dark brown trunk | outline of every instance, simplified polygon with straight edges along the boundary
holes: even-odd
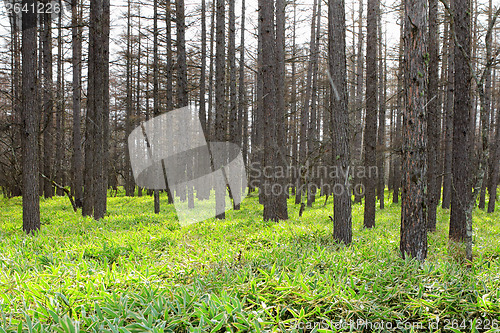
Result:
[[[470,19],[470,0],[455,0],[452,4],[455,15],[454,20],[455,24],[454,28],[456,35],[455,59],[454,102],[453,131],[452,168],[452,183],[451,210],[449,236],[451,240],[459,242],[465,242],[467,237],[466,229],[468,204],[471,200],[471,172],[470,168],[471,154],[471,135],[470,131],[471,117],[471,94],[472,78],[469,60],[471,52]]]
[[[40,230],[39,180],[39,152],[38,148],[39,132],[39,121],[37,89],[37,19],[36,14],[31,11],[27,11],[22,14],[22,108],[21,118],[22,124],[21,140],[22,144],[23,188],[23,230],[29,234]],[[35,0],[23,0],[22,4],[29,7],[34,6]]]
[[[426,35],[427,17],[425,0],[405,0],[404,4],[405,10],[405,86],[406,106],[403,123],[403,132],[402,195],[401,231],[400,248],[403,257],[409,256],[423,262],[427,256],[426,194],[426,146],[427,142],[426,127],[427,80],[426,47]]]
[[[332,130],[331,136],[333,147],[332,159],[337,170],[341,170],[344,172],[337,172],[338,175],[346,173],[350,166],[349,125],[347,83],[346,44],[345,4],[343,0],[329,0],[329,70],[331,77],[331,96]],[[344,185],[349,183],[349,179],[343,179],[343,177],[337,177],[334,181],[336,190],[334,190],[334,231],[333,236],[335,240],[346,244],[350,244],[352,240],[351,192],[349,188]]]
[[[428,69],[428,80],[427,122],[428,140],[427,151],[427,161],[428,165],[427,176],[427,229],[432,232],[436,230],[436,219],[437,207],[439,198],[437,197],[436,188],[438,170],[437,166],[439,141],[439,100],[439,34],[438,11],[438,0],[429,0],[429,27],[428,31],[429,35],[429,45],[428,50],[429,54]]]
[[[81,10],[78,0],[72,0],[72,44],[73,54],[72,58],[73,74],[73,157],[72,161],[73,187],[75,203],[80,209],[83,205],[83,172],[82,167],[83,163],[81,131],[81,92],[82,86],[81,82],[82,70],[82,43]]]

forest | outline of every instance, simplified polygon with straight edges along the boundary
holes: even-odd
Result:
[[[71,0],[3,0],[0,11],[0,332],[500,332],[500,215],[497,202],[500,171],[500,5],[494,0]]]

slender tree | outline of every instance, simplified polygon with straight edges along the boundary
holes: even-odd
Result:
[[[216,66],[215,75],[216,79],[215,86],[216,113],[215,122],[215,137],[218,141],[223,142],[226,140],[226,134],[227,128],[226,123],[225,92],[225,72],[226,68],[225,63],[226,62],[225,55],[225,0],[217,0],[216,27]],[[217,212],[220,212],[217,216],[218,219],[225,219],[225,186],[221,186],[221,184],[216,184],[215,192]]]
[[[427,225],[429,231],[436,231],[436,216],[438,200],[436,188],[438,169],[439,126],[439,110],[440,106],[439,89],[439,34],[438,11],[438,0],[429,0],[429,7],[428,50],[429,54],[428,69],[428,82],[427,123],[428,136],[427,155],[428,170],[427,171]]]
[[[353,141],[352,141],[354,152],[353,158],[356,168],[363,165],[363,100],[364,92],[364,47],[363,20],[363,4],[364,0],[359,0],[358,36],[358,42],[356,66],[356,92],[355,127],[355,131],[353,134]],[[362,183],[362,181],[355,172],[354,177],[354,185],[355,203],[361,203],[362,199],[362,191],[359,190]]]
[[[42,48],[43,68],[43,110],[44,114],[43,133],[43,173],[46,177],[44,179],[43,193],[45,198],[51,198],[54,194],[54,189],[50,181],[53,176],[54,146],[54,141],[53,137],[54,133],[54,109],[53,76],[53,63],[52,40],[52,18],[50,13],[43,13],[41,16],[43,20],[42,40],[43,50]]]
[[[73,53],[72,57],[73,77],[73,83],[72,87],[73,91],[73,148],[72,171],[73,179],[72,188],[74,192],[76,206],[81,208],[83,205],[83,174],[82,169],[83,161],[81,135],[81,98],[82,54],[82,43],[81,10],[79,10],[79,0],[72,0],[72,47]]]
[[[126,60],[126,106],[125,129],[125,141],[128,145],[128,137],[132,131],[133,120],[132,91],[132,58],[131,51],[132,45],[131,26],[131,0],[127,0],[127,33],[126,37],[127,41]],[[129,151],[128,146],[125,150],[125,167],[124,169],[125,191],[126,196],[134,196],[135,188],[130,161]]]
[[[64,93],[64,78],[63,47],[63,36],[62,15],[59,15],[57,23],[58,34],[57,41],[57,82],[56,86],[57,90],[56,101],[56,109],[55,150],[55,170],[54,174],[55,178],[55,182],[61,185],[64,185],[64,176],[63,163],[65,155],[64,143],[65,139],[65,133],[64,129],[65,123],[65,114],[64,110],[65,106]],[[59,196],[63,196],[65,191],[59,186],[56,190],[56,194]],[[59,5],[62,5],[61,0],[59,0]]]
[[[442,209],[448,209],[451,207],[452,185],[452,169],[453,131],[454,97],[454,87],[455,75],[454,71],[455,47],[454,38],[450,35],[448,42],[448,61],[446,89],[445,119],[445,138],[444,167],[443,192],[442,205]],[[448,29],[452,29],[451,22],[449,22],[450,28]],[[450,19],[449,13],[448,18]]]
[[[159,79],[158,38],[158,0],[154,0],[153,7],[153,74],[153,113],[154,117],[160,116],[159,103]],[[161,209],[160,204],[160,195],[159,190],[155,189],[153,194],[154,206],[154,213],[159,214]],[[167,7],[166,16],[170,16],[169,7],[170,0],[167,0]],[[169,23],[167,18],[167,40],[170,36],[170,32],[168,27]],[[167,64],[167,71],[171,70],[168,68],[169,64]],[[170,48],[170,45],[166,46]],[[165,181],[167,182],[166,176]]]
[[[367,19],[367,42],[366,65],[366,109],[365,126],[364,143],[365,157],[364,162],[366,177],[364,182],[365,190],[364,227],[371,228],[375,226],[375,210],[376,198],[377,176],[373,171],[376,166],[377,118],[378,95],[377,90],[378,81],[377,64],[377,17],[379,5],[379,0],[368,0]]]
[[[286,149],[286,122],[287,124],[285,95],[286,93],[286,77],[285,50],[286,46],[285,35],[286,26],[285,22],[286,18],[286,0],[276,0],[276,71],[275,76],[276,94],[276,108],[275,125],[276,141],[273,143],[275,151],[274,162],[275,170],[285,170],[288,164]],[[275,196],[274,201],[275,216],[274,220],[287,220],[288,216],[287,201],[288,195],[287,178],[276,175],[274,183],[279,185],[281,191]]]

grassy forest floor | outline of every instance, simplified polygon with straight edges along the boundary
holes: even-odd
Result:
[[[0,332],[213,332],[234,331],[266,332],[341,331],[362,332],[379,331],[416,332],[496,332],[500,325],[500,212],[490,215],[478,210],[474,216],[474,265],[467,269],[454,253],[449,253],[447,242],[449,211],[438,209],[438,232],[429,235],[428,259],[424,265],[401,259],[399,253],[400,206],[387,203],[385,211],[377,210],[376,229],[363,230],[363,207],[357,204],[353,209],[353,244],[346,248],[332,242],[331,202],[323,208],[324,199],[319,200],[298,219],[298,208],[290,201],[290,220],[277,223],[263,222],[261,208],[255,195],[245,199],[241,211],[229,211],[225,221],[210,220],[187,226],[179,226],[173,206],[163,205],[161,215],[153,215],[153,201],[150,197],[132,198],[109,198],[109,216],[98,222],[73,212],[67,198],[41,201],[42,230],[37,236],[25,236],[22,231],[21,199],[0,200]]]

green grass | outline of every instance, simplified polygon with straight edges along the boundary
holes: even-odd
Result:
[[[289,210],[291,220],[275,223],[261,221],[262,211],[256,197],[246,198],[241,211],[228,212],[226,221],[211,220],[183,227],[179,225],[173,207],[163,203],[161,215],[154,215],[152,198],[109,198],[109,215],[101,221],[83,218],[72,210],[66,197],[41,202],[42,230],[35,236],[25,236],[22,231],[21,199],[0,200],[0,332],[258,332],[348,331],[355,332],[384,331],[380,325],[391,325],[396,332],[496,332],[500,324],[500,213],[490,215],[476,210],[474,217],[474,264],[468,269],[447,248],[449,211],[438,210],[438,232],[429,236],[429,259],[424,264],[402,259],[399,254],[400,206],[387,203],[385,211],[377,211],[376,229],[366,230],[362,227],[363,207],[358,205],[353,208],[353,244],[347,248],[332,242],[331,203],[325,208],[321,199],[299,219],[297,208],[290,201]],[[343,327],[340,323],[361,320],[368,324]]]

